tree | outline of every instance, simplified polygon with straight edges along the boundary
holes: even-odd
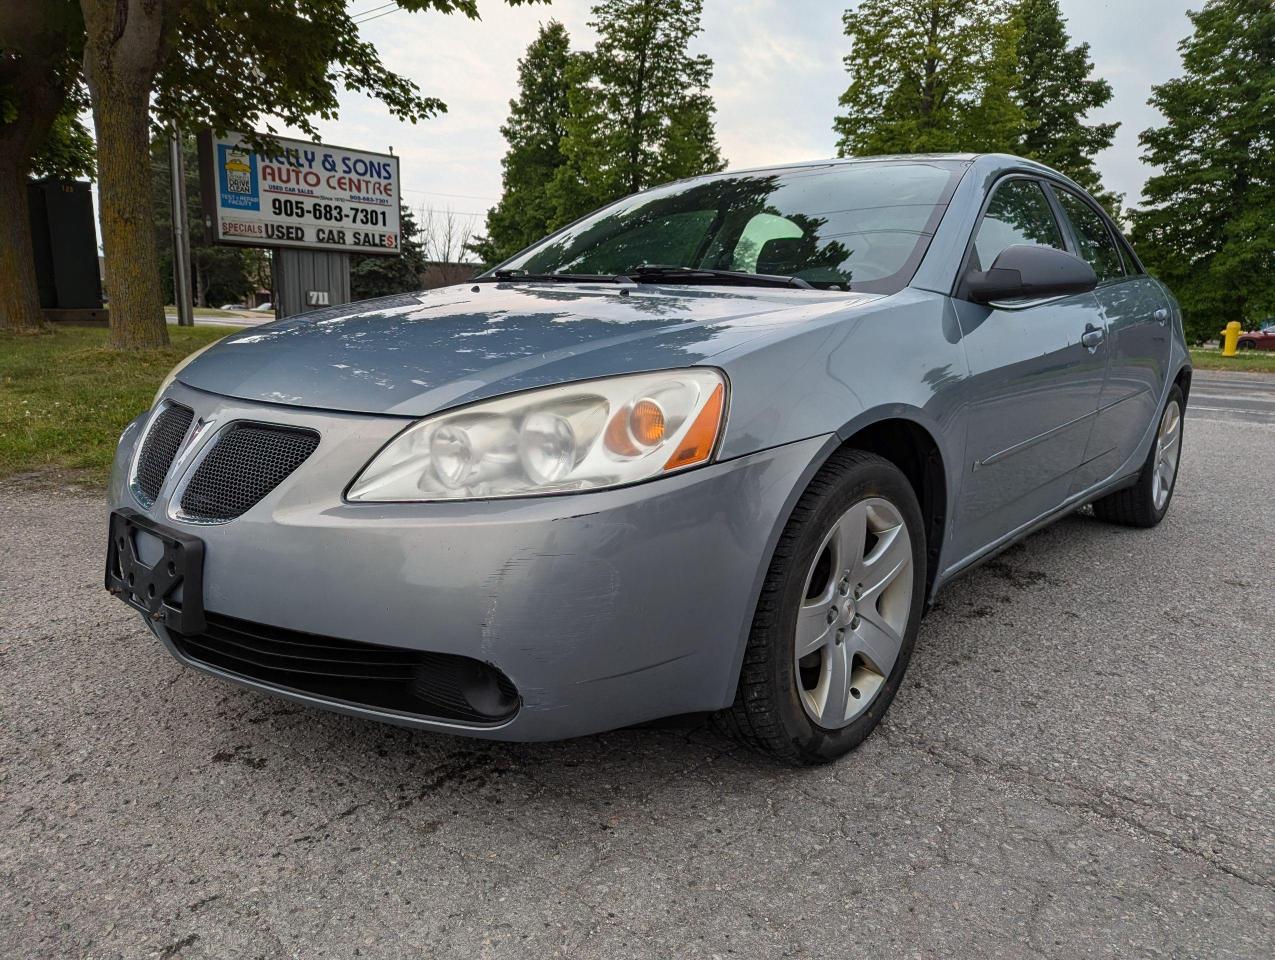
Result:
[[[502,162],[503,193],[499,202],[487,215],[485,236],[475,239],[471,249],[485,263],[495,265],[549,233],[556,222],[556,206],[547,189],[564,160],[561,148],[568,108],[568,67],[571,56],[568,32],[560,22],[553,20],[543,26],[519,63],[519,97],[510,101],[510,114],[501,131],[509,146]]]
[[[374,46],[362,39],[343,0],[102,0],[81,0],[86,31],[84,68],[92,98],[99,153],[100,203],[107,272],[112,291],[111,344],[120,348],[157,346],[167,341],[153,222],[153,202],[148,177],[149,124],[152,118],[164,132],[210,126],[221,133],[231,129],[249,132],[264,123],[267,135],[275,132],[271,117],[315,135],[313,119],[337,116],[340,90],[361,91],[383,102],[394,116],[413,122],[446,109],[438,99],[422,95],[414,83],[384,67]],[[477,18],[477,0],[394,0],[403,11],[430,10]]]
[[[550,227],[556,227],[623,196],[655,184],[722,169],[724,163],[717,145],[712,118],[715,108],[708,90],[714,64],[706,55],[690,55],[688,45],[701,31],[702,0],[603,0],[592,8],[594,18],[589,24],[600,34],[594,51],[573,56],[567,70],[568,106],[561,146],[565,162],[557,168],[551,190],[558,209]]]
[[[35,271],[27,198],[29,173],[76,175],[85,171],[81,131],[75,118],[78,65],[82,39],[82,25],[76,0],[42,0],[38,3],[0,3],[0,327],[26,333],[43,327]]]
[[[472,224],[470,220],[448,208],[441,211],[431,206],[421,206],[419,217],[419,232],[423,257],[426,263],[445,265],[462,263],[471,246]]]
[[[1119,215],[1123,197],[1105,191],[1094,165],[1095,154],[1111,145],[1119,123],[1085,124],[1087,114],[1106,105],[1114,95],[1107,80],[1091,78],[1093,69],[1088,44],[1071,45],[1057,0],[1019,0],[1015,13],[1022,25],[1017,45],[1018,76],[1017,99],[1022,108],[1023,124],[1014,153],[1041,161],[1067,175],[1096,196],[1114,214]]]
[[[54,120],[44,144],[32,159],[30,172],[35,177],[67,180],[94,179],[96,175],[96,145],[91,135],[80,119],[80,115],[88,106],[87,91],[81,81],[77,81]]]
[[[400,253],[396,256],[355,254],[351,258],[351,298],[356,301],[422,289],[421,275],[425,267],[425,256],[419,236],[420,230],[412,213],[405,205],[400,207]]]
[[[1011,151],[1022,125],[1022,111],[1013,98],[1017,86],[1016,49],[1022,23],[1010,16],[1003,0],[864,0],[856,9],[846,11],[843,19],[852,47],[844,62],[852,80],[839,102],[847,110],[834,121],[840,156],[955,151]]]
[[[1209,0],[1200,11],[1190,13],[1194,32],[1179,44],[1184,74],[1155,87],[1150,101],[1163,114],[1166,124],[1142,132],[1143,160],[1161,169],[1144,184],[1142,209],[1133,212],[1135,242],[1149,267],[1171,286],[1183,305],[1188,336],[1197,342],[1213,335],[1230,320],[1258,320],[1275,313],[1275,67],[1275,8],[1269,0]]]

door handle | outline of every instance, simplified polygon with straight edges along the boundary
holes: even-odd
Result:
[[[1105,338],[1105,331],[1101,328],[1097,327],[1092,324],[1086,324],[1085,332],[1082,334],[1081,341],[1082,345],[1093,353]]]
[[[1154,316],[1156,321],[1163,325],[1168,321],[1169,315],[1169,311],[1165,308],[1160,308],[1155,311]]]

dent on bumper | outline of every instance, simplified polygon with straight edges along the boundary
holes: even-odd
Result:
[[[390,418],[354,418],[226,400],[181,388],[184,402],[218,407],[218,419],[246,418],[313,425],[325,436],[319,452],[283,485],[237,520],[216,526],[191,526],[166,517],[164,493],[148,513],[166,523],[195,532],[205,540],[204,597],[208,610],[247,620],[328,636],[475,657],[500,667],[518,688],[523,704],[513,719],[496,728],[411,718],[294,693],[295,699],[373,718],[439,730],[510,739],[552,739],[605,730],[668,715],[721,708],[731,701],[761,578],[783,521],[830,440],[815,438],[629,488],[575,495],[498,501],[381,505],[344,503],[339,493],[376,448],[404,422]],[[137,506],[121,477],[129,450],[122,449],[111,488],[112,507]]]

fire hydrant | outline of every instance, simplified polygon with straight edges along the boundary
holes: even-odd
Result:
[[[1222,356],[1227,357],[1233,357],[1237,355],[1237,345],[1242,328],[1242,325],[1237,321],[1231,321],[1226,326],[1222,340]]]

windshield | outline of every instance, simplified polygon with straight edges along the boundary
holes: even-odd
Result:
[[[728,174],[668,185],[628,197],[581,220],[502,265],[500,274],[629,275],[651,266],[795,277],[817,288],[891,293],[906,285],[924,253],[965,164],[958,161],[871,161],[757,173]],[[702,273],[680,279],[670,270],[659,282],[716,282]]]

